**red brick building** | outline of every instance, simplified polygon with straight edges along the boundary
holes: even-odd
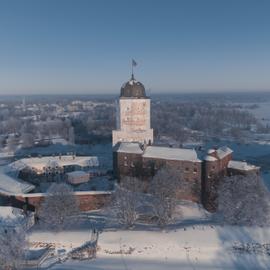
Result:
[[[259,172],[259,168],[251,165],[246,165],[242,162],[238,162],[232,161],[232,150],[227,147],[223,147],[216,149],[210,149],[203,160],[198,159],[196,150],[154,146],[153,143],[153,130],[151,129],[150,108],[150,98],[146,97],[145,88],[140,82],[136,81],[132,74],[132,79],[123,85],[118,102],[116,118],[117,128],[113,133],[113,165],[115,178],[121,181],[124,176],[129,176],[138,177],[144,184],[146,190],[151,178],[155,175],[158,170],[164,167],[171,168],[179,173],[182,179],[190,184],[193,188],[188,192],[179,190],[179,198],[186,199],[202,203],[207,210],[211,211],[215,211],[217,207],[217,188],[222,178],[227,175]]]

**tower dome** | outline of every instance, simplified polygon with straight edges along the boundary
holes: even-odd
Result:
[[[132,73],[132,76],[130,80],[128,82],[124,83],[122,87],[121,88],[121,92],[120,97],[133,98],[146,98],[145,88],[143,84],[135,79]]]

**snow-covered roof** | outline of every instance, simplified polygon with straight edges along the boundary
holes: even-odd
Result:
[[[148,158],[155,158],[173,160],[192,161],[197,162],[202,161],[198,159],[196,151],[191,149],[173,148],[168,147],[148,146],[145,150],[143,156],[143,157]]]
[[[79,196],[88,195],[108,195],[112,194],[112,191],[75,191],[74,194]],[[31,193],[27,194],[17,194],[24,198],[29,198],[40,197],[44,197],[48,196],[48,193]]]
[[[88,175],[90,174],[84,171],[74,171],[72,172],[65,173],[69,176],[72,177],[78,177]]]
[[[142,154],[143,152],[143,150],[141,148],[139,143],[123,142],[121,142],[118,147],[117,152],[127,153]]]
[[[244,171],[247,171],[259,169],[259,167],[249,164],[246,162],[242,161],[238,161],[231,160],[228,164],[228,168]]]
[[[20,160],[14,162],[9,165],[10,168],[14,170],[20,170],[25,167],[28,167],[33,168],[37,170],[43,170],[44,167],[49,167],[47,166],[54,167],[59,166],[59,167],[75,165],[82,166],[82,167],[89,166],[99,166],[99,162],[97,157],[95,156],[81,156],[63,155],[65,156],[60,156],[52,157],[54,156],[44,157],[24,158]]]
[[[217,161],[217,159],[215,157],[208,155],[204,157],[205,162],[206,161],[209,161],[214,162],[212,161]]]
[[[222,146],[224,147],[221,147],[216,150],[217,156],[220,160],[221,159],[230,154],[234,151],[233,150],[226,146]]]
[[[214,149],[210,149],[206,152],[209,154],[211,154],[215,152],[215,150]]]
[[[23,211],[20,209],[8,206],[0,206],[0,222],[2,218],[3,219],[7,219],[7,218],[11,219],[15,219],[22,216],[23,215]]]
[[[10,194],[27,193],[31,191],[35,188],[35,186],[31,184],[18,179],[12,177],[7,174],[6,173],[4,169],[6,168],[4,167],[0,167],[0,193],[6,194]]]

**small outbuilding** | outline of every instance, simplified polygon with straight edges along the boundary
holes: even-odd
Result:
[[[73,185],[77,185],[88,182],[90,179],[90,174],[88,172],[82,171],[74,171],[72,172],[66,173],[67,177],[67,182]]]

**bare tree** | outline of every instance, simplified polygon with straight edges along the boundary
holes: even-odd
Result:
[[[79,213],[79,207],[77,199],[74,194],[71,188],[67,185],[63,183],[59,184],[55,183],[50,186],[48,193],[43,202],[39,211],[39,216],[41,225],[48,229],[52,229],[57,231],[61,230],[74,223]]]
[[[150,194],[152,194],[152,199],[150,203],[154,216],[157,220],[158,225],[162,227],[166,225],[172,221],[174,212],[176,207],[177,198],[177,194],[179,189],[181,185],[181,178],[180,173],[174,170],[167,168],[161,168],[152,179],[149,189]]]
[[[11,270],[20,269],[21,264],[24,258],[26,248],[27,244],[26,237],[26,233],[23,227],[17,224],[16,223],[16,227],[12,221],[5,220],[5,224],[8,226],[1,226],[0,229],[0,269],[7,270]]]
[[[240,175],[229,177],[224,178],[219,187],[218,194],[218,212],[225,222],[232,225],[243,225],[254,226],[252,225],[263,226],[268,225],[270,220],[270,209],[269,198],[270,200],[269,192],[264,184],[262,179],[258,176],[254,174],[246,176]]]
[[[139,201],[140,193],[140,184],[138,178],[128,177],[122,178],[121,183],[117,186],[113,195],[113,200],[112,198],[113,206],[113,213],[118,219],[120,224],[124,225],[128,228],[132,227],[136,221],[138,216],[137,210],[139,206],[140,200]]]

